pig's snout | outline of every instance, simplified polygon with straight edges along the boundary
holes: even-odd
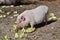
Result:
[[[16,24],[18,29],[23,27],[23,24],[25,23],[17,23],[16,21]]]

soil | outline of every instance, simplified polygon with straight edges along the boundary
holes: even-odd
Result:
[[[18,40],[60,40],[60,20],[58,20],[54,22],[51,22],[46,25],[43,23],[41,24],[43,24],[42,27],[40,23],[40,26],[37,26],[35,31],[31,33],[30,34],[29,32],[27,37],[22,39],[21,38],[15,39]],[[18,14],[19,14],[23,12],[25,10],[35,8],[40,5],[47,5],[49,8],[49,13],[53,13],[58,17],[60,17],[60,0],[54,0],[56,1],[52,0],[54,1],[41,1],[35,4],[29,4],[25,5],[27,4],[23,5],[20,5],[12,7],[6,8],[1,8],[0,6],[0,9],[6,12],[9,12],[18,11],[17,15]],[[6,35],[8,35],[9,40],[14,40],[14,36],[15,32],[13,31],[12,33],[11,30],[13,27],[12,26],[16,20],[17,17],[12,18],[12,19],[8,17],[10,17],[14,15],[13,13],[9,15],[5,18],[0,18],[0,40],[3,40],[3,36]],[[2,15],[1,13],[0,15]]]

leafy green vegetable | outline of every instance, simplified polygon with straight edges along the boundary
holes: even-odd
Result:
[[[12,12],[7,12],[7,15],[10,15],[11,13]]]
[[[16,30],[17,25],[15,24],[13,24],[13,30]]]
[[[20,38],[24,38],[28,35],[27,34],[26,35],[23,31],[20,35]]]
[[[53,20],[58,20],[58,18],[54,16],[52,18],[51,16],[48,20],[48,21]]]
[[[2,14],[1,16],[0,14],[0,18],[3,18]]]
[[[52,20],[57,20],[57,17],[53,16],[55,17],[52,17]]]
[[[18,38],[19,37],[18,33],[15,33],[15,38]]]
[[[5,35],[3,40],[8,40],[8,36],[6,35]]]
[[[26,32],[31,32],[35,31],[35,28],[28,28],[27,27]]]
[[[24,32],[25,32],[25,31],[24,27],[21,31]]]
[[[54,13],[49,13],[49,15],[50,17],[55,16]]]

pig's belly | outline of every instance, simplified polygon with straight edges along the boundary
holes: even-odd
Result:
[[[35,21],[36,24],[41,23],[44,19],[44,17],[40,17],[42,18],[36,18]]]
[[[40,23],[44,20],[45,16],[45,14],[36,15],[38,14],[34,15],[34,19],[36,24]]]

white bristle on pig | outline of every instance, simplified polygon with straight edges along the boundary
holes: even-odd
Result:
[[[44,21],[48,13],[47,14],[48,10],[48,6],[42,5],[40,6],[37,7],[37,8],[29,10],[26,10],[20,14],[17,18],[16,22],[18,26],[17,25],[18,28],[22,27],[22,28],[26,26],[28,26],[29,23],[32,28],[35,24],[36,24],[40,23]]]

